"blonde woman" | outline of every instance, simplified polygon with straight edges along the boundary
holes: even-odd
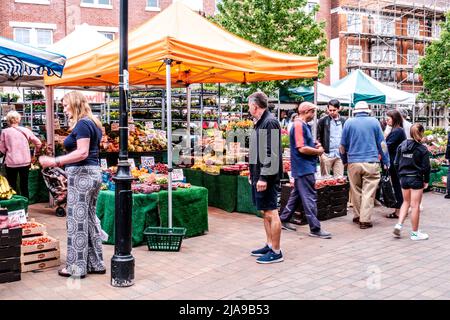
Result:
[[[412,224],[411,240],[425,240],[429,238],[428,234],[422,232],[418,229],[419,225],[420,205],[422,198],[424,188],[428,187],[430,175],[430,169],[429,153],[426,147],[421,143],[424,136],[424,127],[417,123],[411,126],[410,134],[412,139],[408,139],[402,142],[398,148],[395,159],[394,164],[399,175],[403,196],[403,203],[401,207],[398,222],[395,226],[393,233],[395,237],[400,237],[401,231],[409,209],[411,207],[411,226]]]
[[[20,176],[20,194],[29,199],[28,182],[28,178],[31,161],[31,154],[29,144],[30,142],[34,144],[35,148],[35,154],[38,153],[42,145],[40,140],[28,129],[20,126],[21,118],[20,114],[15,111],[10,111],[6,116],[6,120],[9,126],[9,128],[2,130],[0,138],[0,152],[4,154],[5,160],[7,179],[12,189],[14,189],[17,193],[17,177]]]
[[[43,156],[39,160],[43,167],[65,166],[68,179],[67,214],[67,226],[68,230],[66,267],[58,271],[60,276],[67,277],[73,276],[84,278],[87,273],[94,274],[102,274],[106,273],[103,257],[101,234],[101,228],[96,213],[96,203],[101,184],[101,171],[99,163],[99,146],[102,136],[101,123],[93,115],[86,99],[81,93],[73,91],[64,96],[63,101],[64,111],[69,118],[70,134],[64,141],[64,146],[68,154],[54,158]]]

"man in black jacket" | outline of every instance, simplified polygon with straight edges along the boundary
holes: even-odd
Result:
[[[280,187],[280,181],[282,174],[282,161],[281,130],[279,122],[268,110],[268,97],[262,92],[256,92],[248,97],[249,112],[257,122],[251,136],[250,141],[249,159],[250,165],[250,182],[252,186],[252,197],[257,209],[263,211],[264,221],[264,225],[266,233],[266,245],[262,248],[251,252],[251,255],[258,256],[257,263],[273,263],[283,261],[283,257],[280,247],[281,225],[280,219],[278,213],[278,191]]]
[[[446,148],[446,152],[445,157],[447,160],[448,164],[450,164],[450,130],[448,133],[448,139]],[[447,193],[445,196],[446,199],[450,199],[450,167],[448,168],[447,181]]]
[[[340,107],[340,102],[334,99],[329,101],[327,108],[328,115],[320,119],[318,123],[317,136],[317,140],[320,142],[324,149],[324,153],[320,158],[321,175],[329,175],[332,169],[334,177],[343,176],[344,170],[344,166],[340,157],[339,151],[339,147],[342,134],[342,130],[344,125],[345,119],[339,115]]]

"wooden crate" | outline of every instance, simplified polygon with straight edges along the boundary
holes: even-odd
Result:
[[[21,259],[21,263],[23,264],[32,262],[36,262],[49,259],[58,258],[59,260],[60,254],[60,250],[58,249],[49,249],[51,250],[42,251],[34,253],[22,254]]]
[[[58,258],[54,258],[48,260],[38,261],[22,264],[21,265],[21,273],[37,270],[54,267],[60,265],[60,259]]]
[[[26,246],[21,245],[21,251],[22,255],[29,253],[35,253],[41,251],[53,249],[58,249],[58,251],[60,247],[59,244],[59,240],[53,238],[47,235],[44,235],[44,237],[48,238],[53,241],[50,242]],[[24,239],[22,240],[27,241],[31,241],[42,237],[43,236],[38,236],[36,237],[32,237]]]
[[[59,240],[53,238],[45,234],[44,235],[45,237],[50,239],[51,242],[25,246],[21,246],[21,272],[26,272],[48,268],[60,265],[60,251]],[[41,238],[42,236],[26,238],[25,237],[24,241],[30,241]]]
[[[46,234],[46,226],[42,224],[35,221],[35,219],[32,219],[28,222],[34,224],[37,226],[30,228],[24,228],[24,225],[22,225],[22,236],[23,238],[27,238],[33,236],[41,236],[45,234]]]

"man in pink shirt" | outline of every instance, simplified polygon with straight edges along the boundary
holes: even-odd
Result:
[[[20,175],[20,194],[25,197],[29,198],[28,185],[28,176],[31,163],[30,142],[35,145],[35,153],[38,153],[41,147],[41,142],[29,129],[19,126],[21,118],[20,114],[15,111],[11,111],[7,114],[6,118],[9,128],[2,130],[0,137],[0,152],[5,155],[4,162],[6,166],[6,171],[7,179],[12,189],[14,189],[17,193],[17,176]]]

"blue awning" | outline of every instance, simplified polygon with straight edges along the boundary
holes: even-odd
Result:
[[[0,73],[5,74],[13,78],[18,78],[31,75],[43,75],[45,72],[49,77],[54,75],[61,77],[63,73],[64,66],[66,62],[66,57],[62,55],[54,53],[19,43],[15,41],[6,38],[0,37]]]

